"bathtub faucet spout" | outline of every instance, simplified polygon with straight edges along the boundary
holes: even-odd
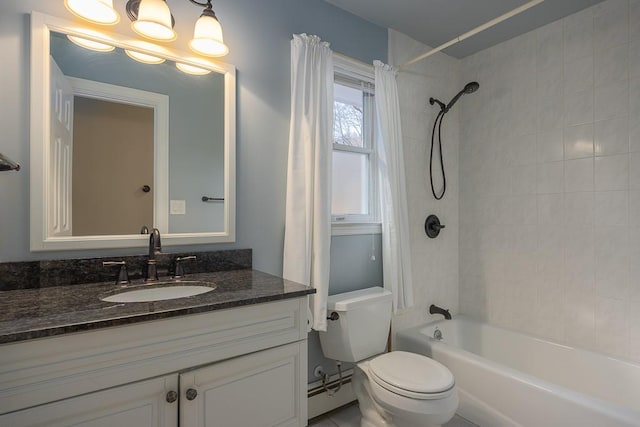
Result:
[[[448,309],[444,309],[433,304],[429,306],[429,313],[432,314],[439,314],[443,315],[445,319],[450,320],[452,317]]]

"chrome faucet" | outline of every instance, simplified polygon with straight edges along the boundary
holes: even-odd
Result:
[[[153,282],[158,281],[158,277],[156,261],[156,255],[161,253],[161,241],[160,232],[157,228],[153,228],[150,234],[149,241],[149,254],[148,256],[146,273],[144,278],[145,282]]]

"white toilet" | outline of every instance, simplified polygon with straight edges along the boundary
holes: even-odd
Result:
[[[326,357],[338,361],[356,363],[352,382],[362,415],[361,427],[433,427],[442,425],[453,417],[459,404],[453,376],[446,367],[434,360],[422,355],[400,351],[385,353],[390,324],[392,307],[392,294],[379,286],[366,289],[330,296],[328,300],[328,316],[335,312],[339,317],[335,320],[328,320],[327,332],[320,332],[321,346]]]

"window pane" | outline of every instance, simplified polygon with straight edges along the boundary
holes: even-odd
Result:
[[[369,202],[368,198],[369,192],[368,184],[369,186],[368,154],[353,153],[349,152],[333,151],[332,209],[332,215],[339,215],[356,214],[365,215],[369,213]]]
[[[363,91],[336,83],[334,86],[334,143],[351,146],[360,147],[364,147],[364,140],[363,135],[364,131],[363,110],[364,112],[363,99]]]

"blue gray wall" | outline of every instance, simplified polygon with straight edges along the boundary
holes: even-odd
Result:
[[[319,0],[215,0],[215,10],[223,25],[225,38],[232,52],[224,60],[237,66],[237,240],[235,244],[199,246],[194,250],[210,250],[234,248],[253,248],[254,268],[273,274],[281,274],[284,227],[286,172],[290,104],[290,40],[293,33],[316,34],[330,43],[333,50],[368,63],[375,59],[387,60],[387,30],[372,24]],[[0,151],[24,165],[19,173],[0,173],[0,262],[41,259],[120,255],[142,253],[139,249],[40,253],[30,253],[29,245],[29,19],[26,14],[34,10],[72,20],[61,0],[3,0],[0,4],[0,49],[5,59],[0,70],[0,98],[2,102]],[[346,236],[333,238],[332,253],[331,293],[382,283],[379,235],[375,239],[376,261],[370,261],[371,236]],[[170,5],[176,19],[179,38],[173,45],[180,50],[188,51],[187,43],[199,10],[188,2],[170,0]],[[310,343],[311,366],[321,357],[313,337]],[[113,31],[127,34],[131,32],[125,15]],[[116,6],[121,7],[123,2],[117,1]]]
[[[237,240],[235,244],[202,246],[195,249],[253,248],[255,268],[274,274],[281,274],[284,221],[286,171],[290,102],[290,40],[293,33],[305,32],[315,34],[330,43],[333,50],[367,62],[387,57],[387,31],[319,0],[218,0],[215,4],[217,14],[220,18],[231,53],[224,59],[237,66]],[[0,262],[38,259],[137,253],[141,250],[123,250],[39,253],[29,253],[29,44],[29,18],[26,14],[34,10],[72,20],[72,16],[64,8],[62,0],[5,0],[0,5],[0,49],[7,60],[3,62],[0,87],[3,111],[0,115],[0,127],[3,135],[0,144],[0,151],[24,165],[20,172],[0,174],[0,234]],[[187,43],[200,10],[186,1],[170,1],[179,37],[173,46],[188,52]],[[131,32],[125,15],[113,31],[127,34]]]
[[[332,237],[331,254],[330,295],[346,292],[373,286],[382,286],[382,267],[381,234],[374,235],[340,236]],[[336,373],[337,369],[334,361],[324,358],[320,344],[318,332],[313,331],[308,335],[309,343],[308,378],[310,382],[317,381],[312,372],[316,366],[321,365],[324,371],[330,374]],[[350,369],[350,364],[344,364],[342,369]]]

